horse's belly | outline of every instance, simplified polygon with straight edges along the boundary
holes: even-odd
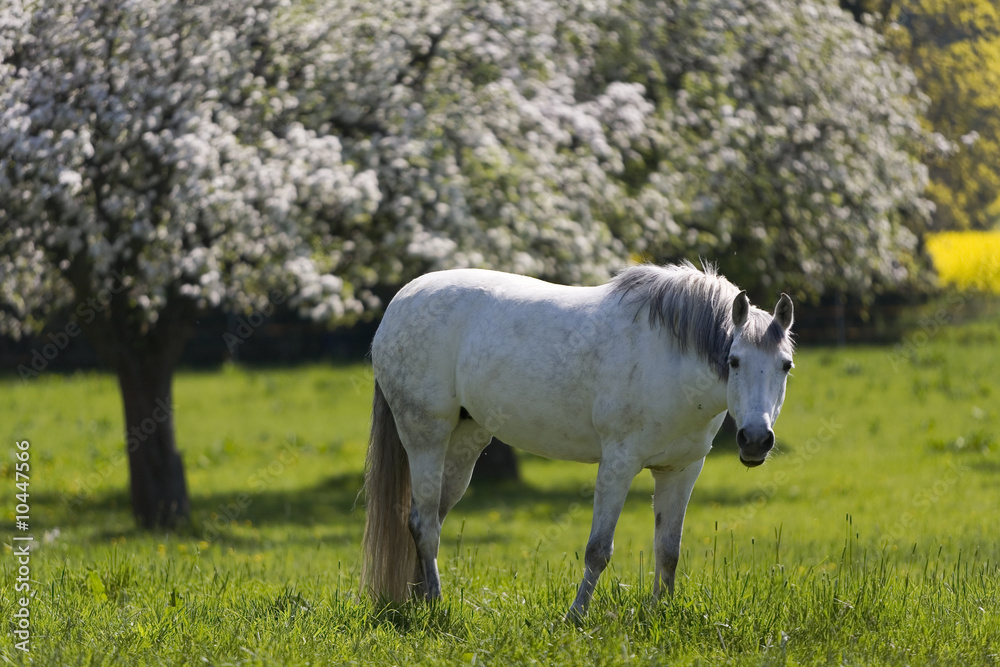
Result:
[[[547,458],[585,462],[598,462],[601,455],[601,441],[592,424],[591,406],[581,403],[552,402],[552,397],[537,397],[533,400],[513,401],[507,396],[494,395],[470,401],[464,406],[471,416],[491,434],[514,447]]]
[[[529,424],[512,424],[507,427],[499,429],[493,435],[510,445],[533,454],[551,459],[593,463],[598,462],[601,457],[601,444],[596,432],[571,431],[564,429],[533,427]]]

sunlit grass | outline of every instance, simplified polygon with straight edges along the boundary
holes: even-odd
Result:
[[[778,426],[779,450],[765,466],[750,471],[740,465],[727,433],[707,460],[687,515],[677,593],[670,601],[650,601],[652,520],[649,474],[637,477],[619,524],[614,557],[581,629],[561,622],[581,573],[596,467],[523,457],[521,483],[473,488],[445,522],[440,558],[445,601],[376,613],[356,597],[363,508],[358,500],[371,392],[370,372],[365,365],[181,373],[175,382],[177,426],[194,507],[193,527],[180,535],[134,531],[127,504],[120,401],[112,378],[93,373],[0,381],[0,432],[7,443],[30,438],[32,461],[32,656],[37,664],[590,664],[932,663],[979,664],[1000,662],[1000,408],[1000,329],[994,321],[959,329],[934,328],[904,346],[801,350]],[[10,589],[16,570],[9,539],[0,560],[0,615],[9,620],[16,604]],[[13,448],[0,462],[5,521],[13,522]],[[7,638],[0,650],[12,662],[27,662]]]

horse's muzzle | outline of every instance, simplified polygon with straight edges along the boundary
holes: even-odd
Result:
[[[739,429],[737,433],[737,440],[740,450],[740,460],[746,467],[755,467],[760,465],[766,460],[767,454],[773,447],[775,440],[774,433],[770,428],[762,427],[745,427]]]

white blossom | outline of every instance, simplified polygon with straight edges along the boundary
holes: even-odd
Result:
[[[377,3],[208,0],[193,5],[165,0],[49,0],[25,12],[14,2],[0,11],[0,330],[20,334],[81,293],[97,293],[125,274],[139,318],[152,322],[172,297],[244,311],[263,306],[274,289],[309,316],[344,321],[378,305],[371,286],[396,285],[427,269],[470,266],[504,269],[576,283],[603,281],[637,254],[650,259],[737,257],[733,279],[751,285],[769,281],[815,293],[831,288],[861,290],[910,278],[927,172],[916,157],[926,144],[917,119],[914,76],[887,57],[878,36],[822,0],[530,0],[389,0]]]

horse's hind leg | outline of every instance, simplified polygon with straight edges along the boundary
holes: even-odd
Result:
[[[448,443],[447,449],[433,445],[421,447],[415,442],[411,443],[410,465],[412,486],[412,495],[409,525],[418,552],[418,563],[415,575],[416,593],[430,599],[441,597],[441,590],[437,559],[442,525],[445,517],[467,490],[478,456],[490,441],[491,435],[471,419],[462,419],[453,430],[450,423],[442,421],[422,436],[421,442],[437,441],[434,432],[439,436],[449,430],[443,441]]]
[[[409,420],[397,420],[401,439],[408,455],[411,481],[411,506],[409,520],[409,527],[415,544],[418,557],[417,571],[414,576],[417,594],[429,599],[439,598],[441,594],[440,581],[436,562],[441,532],[441,519],[439,512],[442,495],[442,480],[444,476],[447,446],[454,424],[442,419],[420,420],[419,425],[410,427]]]
[[[446,516],[464,494],[468,488],[475,465],[481,453],[489,443],[492,436],[481,426],[471,419],[461,419],[451,435],[442,483],[442,491],[439,509],[439,519],[443,522]]]

